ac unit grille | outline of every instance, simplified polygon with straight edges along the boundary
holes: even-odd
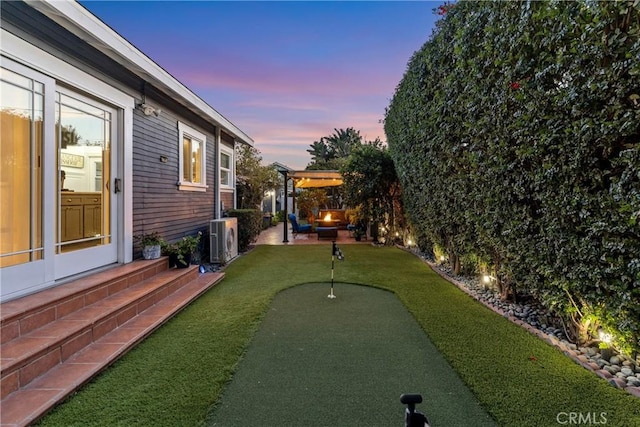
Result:
[[[210,221],[210,263],[227,263],[238,255],[237,244],[237,218],[224,218]]]

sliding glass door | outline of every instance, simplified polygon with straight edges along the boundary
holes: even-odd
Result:
[[[112,187],[117,163],[119,110],[102,101],[58,85],[55,80],[3,57],[0,73],[0,163],[0,269],[3,297],[24,293],[54,284],[59,280],[106,265],[117,262],[118,203]]]
[[[110,186],[114,174],[112,156],[114,156],[113,142],[117,137],[116,129],[117,111],[105,104],[69,90],[60,89],[56,92],[55,109],[55,123],[57,155],[56,162],[57,169],[56,238],[56,276],[63,277],[76,273],[77,265],[94,267],[98,267],[106,261],[115,262],[117,255],[115,233],[117,229],[115,207]]]

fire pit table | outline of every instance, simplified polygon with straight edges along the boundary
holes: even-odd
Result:
[[[340,220],[326,220],[320,219],[315,221],[315,225],[316,225],[315,229],[317,233],[318,239],[323,238],[337,238],[338,234],[338,228],[337,226]]]

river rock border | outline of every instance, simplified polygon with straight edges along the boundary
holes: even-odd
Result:
[[[558,349],[578,364],[603,379],[616,388],[622,389],[634,396],[640,398],[640,366],[630,359],[620,355],[613,356],[608,360],[604,359],[596,350],[590,347],[580,348],[566,340],[561,330],[544,324],[537,324],[529,319],[523,320],[531,309],[524,307],[519,307],[515,304],[503,304],[503,308],[496,306],[495,302],[498,297],[494,292],[486,290],[480,285],[467,278],[461,280],[452,276],[439,265],[416,251],[399,245],[400,248],[416,255],[441,277],[456,286],[461,290],[488,308],[497,313]],[[489,291],[493,294],[488,296]]]

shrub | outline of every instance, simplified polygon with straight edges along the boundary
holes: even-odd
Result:
[[[278,210],[275,215],[274,220],[275,221],[278,223],[284,222],[285,218],[285,214],[283,210]]]
[[[389,147],[402,187],[407,215],[415,229],[445,250],[453,267],[466,255],[475,254],[490,263],[503,297],[514,295],[516,290],[528,289],[575,326],[575,340],[584,340],[585,313],[594,313],[603,329],[616,330],[622,348],[640,351],[640,240],[638,230],[640,211],[640,143],[639,62],[630,59],[640,57],[640,5],[637,1],[595,2],[583,0],[571,2],[459,2],[442,10],[434,34],[411,59],[387,111],[384,124]]]
[[[260,210],[254,209],[237,209],[228,211],[228,216],[237,218],[238,226],[238,252],[246,252],[248,249],[250,244],[256,240],[262,229],[263,214]]]

